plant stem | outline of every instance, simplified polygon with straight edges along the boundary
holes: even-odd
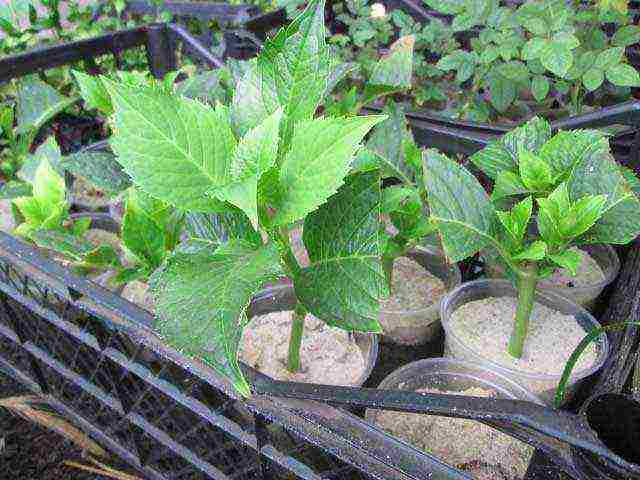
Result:
[[[530,317],[534,302],[536,286],[538,281],[537,265],[534,261],[523,265],[518,274],[517,280],[518,296],[518,302],[516,311],[514,328],[508,346],[508,351],[513,357],[518,358],[522,356],[524,344],[527,335]]]
[[[287,368],[289,372],[294,373],[298,372],[300,365],[300,350],[302,337],[304,329],[304,322],[307,312],[305,306],[297,302],[293,315],[290,337],[287,364]]]

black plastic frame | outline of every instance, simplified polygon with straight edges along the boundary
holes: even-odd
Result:
[[[190,478],[239,479],[252,478],[347,479],[460,479],[469,477],[437,459],[388,436],[352,414],[330,405],[364,406],[478,419],[532,444],[577,478],[583,478],[570,462],[569,445],[579,446],[606,455],[610,454],[580,425],[577,417],[519,402],[503,402],[492,410],[486,401],[464,397],[447,400],[436,395],[422,396],[407,392],[385,392],[363,389],[278,383],[252,370],[245,369],[256,390],[252,399],[240,401],[230,384],[201,362],[188,359],[163,343],[152,330],[153,318],[145,311],[43,257],[36,249],[0,232],[0,367],[33,391],[45,395],[58,410],[148,478]],[[124,49],[145,46],[150,70],[158,78],[176,67],[175,46],[181,43],[189,46],[212,68],[222,64],[179,26],[156,24],[1,59],[1,81],[105,54],[120,55]]]

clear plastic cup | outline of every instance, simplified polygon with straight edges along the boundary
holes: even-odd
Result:
[[[427,307],[413,310],[391,310],[381,309],[380,318],[384,332],[381,338],[381,342],[413,346],[428,343],[438,336],[441,328],[440,317],[440,305],[446,293],[441,298]],[[419,246],[407,253],[407,257],[419,264],[432,274],[442,280],[448,292],[460,285],[461,281],[461,274],[457,265],[448,263],[444,257],[436,251],[428,247]]]
[[[477,280],[465,283],[447,295],[442,304],[441,315],[443,327],[445,331],[445,357],[468,361],[492,370],[510,378],[538,396],[547,404],[551,405],[561,374],[546,374],[522,370],[498,363],[484,356],[483,352],[474,350],[455,334],[451,326],[453,312],[466,303],[486,298],[507,296],[516,297],[518,292],[507,280]],[[601,325],[588,311],[567,298],[552,292],[536,291],[535,301],[564,314],[574,316],[579,325],[587,332]],[[579,370],[574,370],[568,382],[565,399],[570,399],[582,381],[602,367],[609,353],[609,343],[605,334],[596,341],[597,358],[592,366]],[[489,330],[486,335],[492,335]]]

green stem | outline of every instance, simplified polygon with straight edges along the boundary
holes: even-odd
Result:
[[[518,276],[517,286],[518,288],[518,302],[516,311],[514,328],[508,346],[508,351],[513,357],[518,358],[522,356],[524,344],[527,335],[530,317],[534,302],[536,286],[538,281],[537,266],[535,262],[524,264]]]
[[[287,364],[287,368],[289,372],[294,373],[298,372],[300,365],[300,350],[303,332],[304,330],[304,322],[307,312],[305,306],[298,302],[294,310],[290,335],[290,337]]]

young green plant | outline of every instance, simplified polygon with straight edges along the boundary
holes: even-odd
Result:
[[[561,131],[552,137],[550,125],[544,120],[535,118],[526,124],[510,132],[470,158],[472,162],[495,182],[491,198],[469,171],[432,149],[423,153],[424,180],[431,213],[430,219],[438,228],[445,253],[454,261],[460,261],[486,248],[495,250],[513,276],[518,292],[518,301],[512,334],[508,346],[509,353],[517,359],[522,356],[537,283],[558,268],[565,268],[575,275],[582,257],[571,247],[597,243],[626,244],[640,234],[640,202],[632,190],[621,167],[617,165],[609,150],[608,141],[600,132],[587,130]],[[511,209],[499,209],[505,198],[516,204]]]
[[[325,43],[324,0],[310,2],[305,11],[264,45],[262,51],[239,82],[230,108],[219,104],[213,108],[157,86],[137,86],[103,80],[114,107],[112,147],[120,163],[136,185],[150,196],[187,212],[189,231],[198,231],[202,234],[174,252],[150,280],[160,332],[168,343],[186,355],[200,358],[229,380],[243,396],[251,392],[240,369],[237,355],[251,297],[268,283],[286,275],[292,279],[297,300],[291,336],[289,366],[292,371],[298,366],[299,346],[307,311],[331,325],[351,331],[378,332],[379,299],[388,293],[380,259],[379,217],[381,196],[379,172],[373,171],[348,175],[354,157],[368,131],[385,117],[315,117],[315,112],[323,100],[335,63]],[[289,227],[304,219],[304,242],[312,263],[303,269],[294,258],[289,242]],[[219,238],[207,228],[223,217],[231,227],[226,238]]]

